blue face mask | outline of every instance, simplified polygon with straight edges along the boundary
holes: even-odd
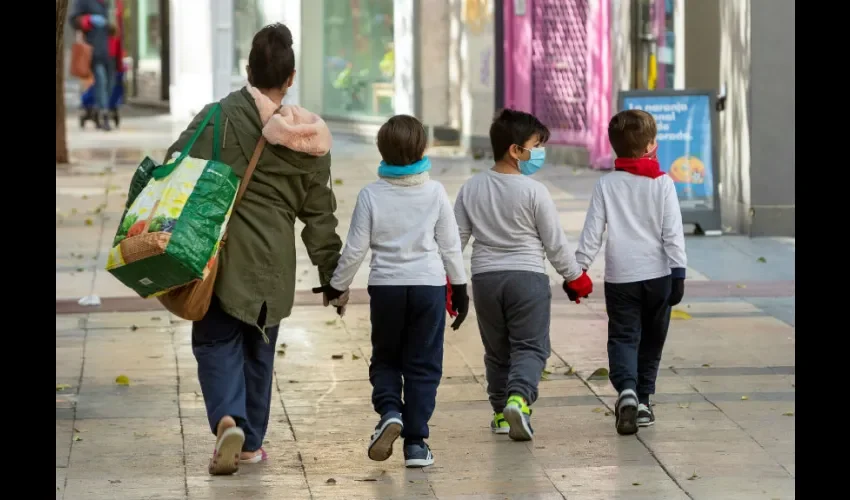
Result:
[[[519,169],[522,175],[531,175],[538,171],[544,164],[546,155],[546,151],[544,147],[536,147],[532,149],[522,148],[530,152],[530,156],[529,160],[519,160]]]

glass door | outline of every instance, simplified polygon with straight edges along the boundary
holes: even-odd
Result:
[[[632,5],[633,29],[633,88],[650,90],[676,88],[681,78],[677,78],[677,60],[682,59],[677,56],[680,48],[677,44],[678,19],[681,15],[680,0],[634,0]]]

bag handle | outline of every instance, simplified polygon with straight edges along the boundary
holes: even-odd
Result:
[[[220,152],[219,143],[219,132],[221,112],[221,108],[220,103],[215,103],[211,108],[196,130],[190,140],[181,152],[180,156],[174,161],[158,167],[152,171],[152,177],[156,180],[160,180],[171,174],[189,154],[192,148],[209,123],[210,119],[215,118],[214,124],[212,161],[218,161]]]
[[[261,136],[256,145],[251,158],[242,179],[234,201],[233,207],[231,211],[231,216],[228,221],[228,225],[243,197],[255,170],[258,162],[266,144],[266,139],[261,134]],[[228,234],[228,230],[226,229],[222,237],[220,247],[223,246]]]

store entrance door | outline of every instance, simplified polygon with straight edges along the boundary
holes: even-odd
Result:
[[[632,35],[633,61],[632,88],[648,90],[663,89],[679,89],[684,87],[683,59],[684,55],[682,46],[684,22],[683,14],[684,0],[632,0]]]

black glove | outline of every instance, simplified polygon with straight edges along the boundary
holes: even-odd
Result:
[[[575,302],[579,299],[578,294],[574,290],[567,286],[567,282],[566,279],[563,283],[562,287],[566,294],[567,294],[570,301]]]
[[[682,301],[684,293],[684,278],[672,278],[672,284],[671,293],[668,302],[669,306],[674,306],[679,304]]]
[[[452,309],[457,315],[451,326],[452,330],[457,330],[461,325],[467,316],[469,308],[469,298],[467,292],[467,284],[462,284],[460,285],[451,285],[452,295],[451,299],[452,303]]]
[[[331,301],[338,298],[343,295],[344,291],[337,290],[328,284],[320,287],[315,287],[311,289],[314,294],[324,294],[325,307]],[[342,315],[344,308],[342,307],[336,307],[337,313],[340,315]]]

